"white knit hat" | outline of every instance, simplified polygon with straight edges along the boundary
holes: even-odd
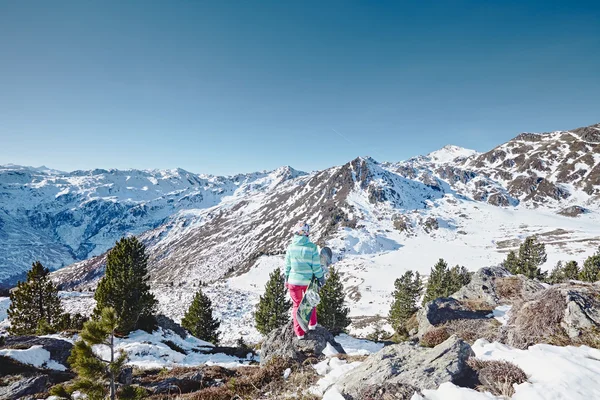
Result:
[[[295,225],[293,229],[293,233],[298,235],[307,236],[309,235],[310,229],[309,225],[305,222],[304,221],[300,221]]]

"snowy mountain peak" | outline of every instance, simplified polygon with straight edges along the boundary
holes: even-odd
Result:
[[[429,158],[433,162],[443,164],[452,162],[458,159],[465,159],[479,154],[477,151],[453,145],[447,145],[442,148],[438,150],[434,151],[430,153],[425,157]]]

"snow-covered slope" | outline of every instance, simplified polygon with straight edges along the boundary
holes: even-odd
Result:
[[[122,236],[132,234],[137,235],[162,225],[167,219],[181,210],[196,210],[216,206],[226,197],[241,196],[272,190],[286,180],[305,174],[286,167],[274,171],[227,177],[219,177],[193,174],[180,169],[167,171],[109,170],[78,171],[67,173],[41,168],[34,168],[9,165],[0,167],[0,253],[0,283],[16,278],[27,269],[33,261],[38,260],[53,270],[104,253]]]

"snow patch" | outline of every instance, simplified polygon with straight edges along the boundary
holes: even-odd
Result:
[[[42,368],[63,371],[68,370],[65,366],[51,359],[50,351],[45,350],[40,344],[26,349],[8,349],[0,350],[0,355],[11,358],[23,364],[31,365],[38,368]]]

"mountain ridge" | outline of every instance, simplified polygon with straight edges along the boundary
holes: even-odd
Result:
[[[235,227],[247,234],[268,223],[276,228],[263,228],[248,237],[263,242],[262,246],[226,243],[241,248],[230,260],[222,260],[215,241],[207,252],[199,251],[192,258],[196,263],[217,262],[226,268],[219,267],[216,279],[249,263],[261,254],[281,252],[290,225],[299,218],[308,218],[315,226],[318,240],[326,242],[345,229],[355,229],[366,216],[356,212],[355,202],[376,205],[367,212],[384,213],[390,218],[397,214],[407,221],[409,213],[425,209],[446,196],[450,196],[458,201],[470,200],[505,207],[547,208],[557,212],[564,208],[578,206],[594,211],[596,199],[600,197],[600,146],[594,142],[600,124],[568,131],[558,131],[540,135],[522,134],[484,154],[450,145],[426,155],[395,163],[379,162],[371,157],[358,157],[343,165],[307,173],[285,166],[273,170],[225,177],[192,173],[182,169],[160,170],[113,170],[98,169],[61,174],[44,168],[0,167],[0,237],[17,236],[18,241],[9,243],[0,253],[0,281],[24,271],[33,259],[40,259],[53,269],[101,255],[122,235],[139,235],[157,250],[155,258],[159,271],[169,271],[168,258],[189,259],[191,252],[180,249],[207,238],[223,235],[234,241]],[[6,265],[19,265],[8,273]],[[188,233],[196,239],[180,239]],[[167,244],[174,245],[174,249],[164,250]]]

